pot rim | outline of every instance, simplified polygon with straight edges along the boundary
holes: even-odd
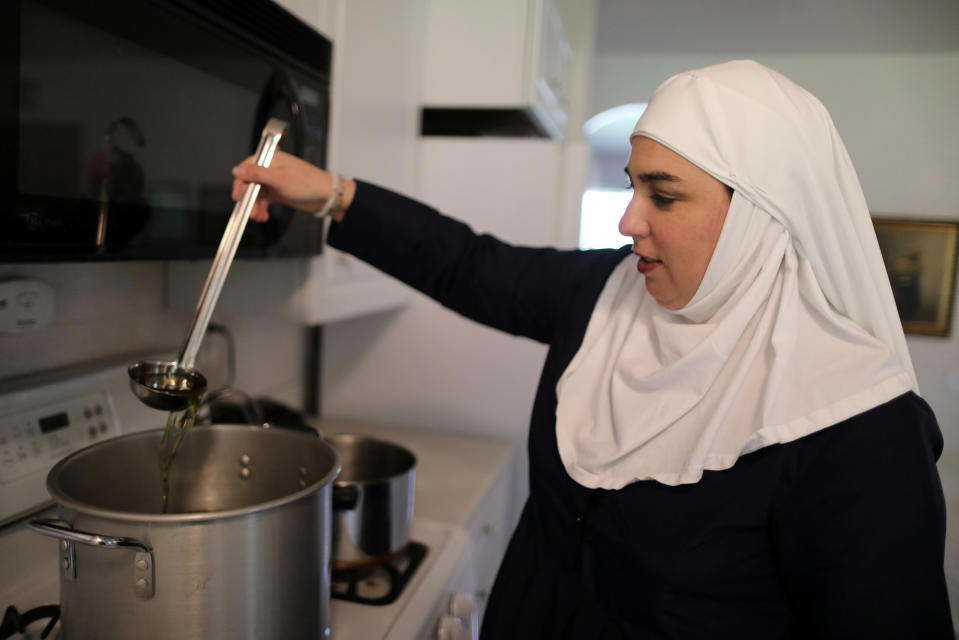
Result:
[[[341,487],[382,483],[388,483],[415,473],[418,463],[416,455],[406,447],[386,439],[352,432],[341,432],[327,435],[322,438],[328,442],[330,447],[336,450],[336,446],[333,442],[339,440],[347,442],[365,442],[393,449],[409,458],[409,466],[402,471],[390,474],[373,475],[356,480],[335,479],[334,484]],[[342,466],[342,456],[340,456],[340,463]]]
[[[311,442],[319,442],[330,450],[333,460],[330,471],[320,479],[300,490],[275,499],[240,508],[208,512],[161,513],[119,511],[91,505],[72,498],[64,493],[57,481],[62,468],[90,449],[123,439],[139,437],[164,432],[163,427],[120,435],[82,448],[73,452],[58,462],[48,473],[46,483],[47,490],[58,507],[63,507],[84,515],[125,522],[160,524],[173,524],[194,523],[235,518],[274,509],[303,499],[326,486],[331,486],[342,469],[342,458],[334,447],[321,438],[317,438],[307,433],[284,429],[269,429],[276,433],[283,433],[283,437],[304,438]],[[199,426],[200,429],[222,431],[263,431],[264,427],[252,425],[215,424]]]

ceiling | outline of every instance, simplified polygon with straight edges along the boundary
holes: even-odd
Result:
[[[597,0],[596,54],[655,54],[697,53],[752,54],[759,52],[781,53],[902,52],[959,51],[959,0]]]

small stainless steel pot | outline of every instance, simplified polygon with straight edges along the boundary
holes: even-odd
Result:
[[[416,458],[410,451],[398,445],[371,437],[349,434],[337,434],[325,438],[338,452],[342,461],[342,470],[333,487],[333,561],[335,567],[347,567],[375,562],[402,549],[408,541],[413,514]]]
[[[184,441],[171,470],[169,513],[161,513],[161,484],[157,458],[162,430],[138,433],[107,440],[73,453],[51,469],[46,483],[59,508],[59,521],[32,520],[29,527],[59,539],[62,638],[66,640],[96,639],[229,639],[291,638],[313,640],[330,635],[331,484],[341,465],[336,451],[321,439],[300,432],[233,425],[195,427]]]

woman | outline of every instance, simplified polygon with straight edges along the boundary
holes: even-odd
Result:
[[[658,88],[633,133],[626,172],[635,193],[619,225],[632,247],[584,252],[512,247],[471,230],[421,204],[359,181],[341,181],[291,156],[279,155],[269,170],[245,164],[236,168],[235,194],[249,180],[265,185],[254,218],[266,219],[266,201],[278,200],[309,211],[325,207],[335,219],[328,242],[377,266],[472,319],[550,344],[534,406],[529,436],[530,496],[500,569],[482,626],[484,638],[953,638],[943,569],[945,506],[935,464],[943,442],[933,413],[917,394],[915,377],[864,198],[848,156],[823,105],[790,80],[752,61],[737,61],[676,75]]]

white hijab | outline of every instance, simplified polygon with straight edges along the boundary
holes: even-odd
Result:
[[[720,237],[700,287],[688,305],[674,312],[659,306],[646,290],[632,254],[614,269],[598,299],[581,346],[557,384],[557,436],[561,457],[570,477],[585,487],[617,489],[637,480],[652,479],[671,485],[698,482],[704,469],[717,470],[733,467],[739,456],[772,444],[789,442],[840,422],[918,387],[865,199],[850,159],[826,109],[815,97],[782,75],[752,61],[735,61],[676,75],[658,88],[632,134],[658,141],[735,189]]]

